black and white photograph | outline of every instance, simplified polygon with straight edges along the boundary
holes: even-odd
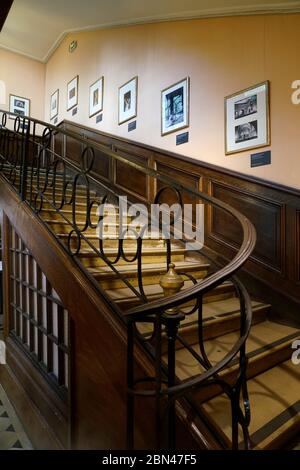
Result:
[[[257,138],[257,121],[251,121],[253,122],[249,122],[236,126],[235,129],[235,142],[237,143],[246,141]]]
[[[50,120],[54,119],[58,115],[59,107],[59,91],[58,89],[51,95],[50,106]]]
[[[73,107],[77,106],[78,102],[78,82],[79,78],[80,77],[76,76],[67,84],[67,111],[71,110]]]
[[[89,116],[90,118],[101,112],[103,109],[103,100],[104,82],[104,78],[103,76],[100,78],[91,85],[89,89]]]
[[[257,95],[251,95],[250,97],[240,100],[235,103],[235,119],[239,119],[239,118],[253,114],[257,112]]]
[[[24,100],[16,99],[14,101],[14,106],[18,108],[23,108],[21,109],[25,108],[25,104]]]
[[[187,78],[162,91],[161,100],[161,123],[162,127],[161,131],[162,135],[165,135],[183,128],[188,127],[189,123],[189,78]]]
[[[119,88],[119,125],[137,116],[137,97],[138,81],[138,77],[134,77],[134,78],[127,82]]]
[[[269,82],[267,81],[225,97],[225,154],[227,155],[270,145],[269,114]]]
[[[124,104],[123,108],[124,112],[126,112],[130,110],[131,106],[131,91],[127,91],[129,92],[125,93],[124,98]]]
[[[10,95],[9,104],[10,102],[10,112],[17,114],[21,116],[29,116],[30,114],[30,99],[21,97],[20,96]]]

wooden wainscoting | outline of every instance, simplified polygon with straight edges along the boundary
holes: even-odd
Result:
[[[247,283],[251,294],[273,304],[271,315],[284,322],[300,325],[300,316],[299,312],[300,302],[300,191],[264,180],[244,175],[186,157],[96,131],[65,120],[60,125],[69,131],[102,144],[107,148],[114,150],[119,154],[150,168],[155,169],[194,189],[199,189],[205,193],[221,199],[245,214],[253,223],[257,231],[257,244],[253,254],[246,264],[241,275]],[[133,200],[152,202],[156,192],[162,186],[152,178],[147,177],[137,170],[129,172],[121,163],[115,163],[110,158],[99,155],[99,178],[110,176],[115,187]],[[241,232],[234,222],[218,210],[206,210],[208,234],[205,241],[215,253],[221,253],[227,258],[232,258],[241,240]],[[71,159],[76,149],[66,143],[66,152]],[[78,159],[83,149],[82,146],[76,150]],[[104,165],[106,169],[105,173],[101,169]]]

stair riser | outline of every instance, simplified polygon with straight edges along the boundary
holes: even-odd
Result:
[[[61,213],[70,220],[72,220],[72,211],[68,206],[68,209],[63,208],[59,213],[52,210],[46,210],[43,205],[43,209],[41,212],[42,217],[45,219],[60,221],[62,220]],[[87,207],[83,207],[78,210],[85,213],[81,214],[77,211],[76,216],[76,222],[85,222],[86,218],[86,214],[84,210]],[[91,220],[93,224],[99,223],[99,216],[94,209],[91,215]],[[131,217],[123,217],[123,223],[125,227],[131,221]],[[118,233],[117,228],[116,230],[110,229],[108,233]],[[106,221],[104,218],[104,229],[105,227]],[[116,217],[117,222],[120,220]]]
[[[105,266],[107,265],[101,258],[97,257],[85,257],[83,255],[79,257],[81,262],[85,267],[90,268]],[[149,253],[142,256],[142,263],[162,263],[166,262],[166,257],[165,255]],[[174,254],[172,257],[172,262],[176,263],[177,262],[184,262],[184,254]],[[122,265],[132,265],[121,258],[115,266]],[[112,260],[114,258],[109,258]]]
[[[114,279],[102,280],[98,278],[97,280],[102,288],[107,289],[118,289],[126,286],[124,284],[120,279]],[[143,273],[143,286],[149,285],[156,284],[158,285],[160,280],[164,273],[148,275]],[[135,287],[139,286],[138,285],[137,273],[136,271],[135,275],[131,276],[126,275],[126,279]],[[205,277],[208,271],[194,271],[193,276],[197,279],[201,279]]]

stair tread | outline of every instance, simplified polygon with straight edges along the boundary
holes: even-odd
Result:
[[[288,360],[247,381],[250,400],[251,412],[252,416],[249,429],[251,440],[255,448],[259,449],[268,448],[278,448],[276,441],[279,439],[282,443],[286,434],[286,439],[290,439],[290,431],[295,435],[300,432],[300,401],[299,397],[300,387],[300,367]],[[223,395],[219,395],[200,406],[210,418],[229,439],[231,439],[231,413],[229,399]],[[240,435],[240,442],[243,440]]]
[[[176,270],[183,269],[190,271],[191,270],[208,270],[209,264],[200,263],[194,262],[194,263],[183,261],[177,261],[176,264]],[[162,274],[166,272],[166,263],[148,263],[143,266],[143,273],[153,273],[157,272]],[[115,275],[113,271],[107,266],[96,268],[87,268],[91,275],[98,276]],[[137,265],[134,263],[127,265],[122,265],[118,267],[118,271],[124,274],[128,274],[137,273]]]
[[[235,297],[230,298],[206,303],[204,303],[202,308],[204,324],[208,321],[212,321],[219,320],[225,317],[236,314],[239,310],[239,300]],[[197,311],[191,315],[188,316],[181,322],[179,334],[184,332],[184,329],[193,326],[197,323]],[[139,331],[144,334],[149,333],[150,328],[148,323],[139,323]],[[258,309],[269,305],[262,303],[258,301],[252,300],[252,309]],[[198,367],[198,362],[196,362],[192,355],[186,350],[184,350],[187,354],[188,361],[194,359]],[[189,310],[192,308],[190,307],[185,308],[181,310]],[[179,375],[179,379],[184,379]],[[196,375],[199,371],[198,372],[192,375]]]
[[[295,328],[283,325],[266,320],[253,326],[252,326],[246,345],[246,351],[250,358],[258,354],[263,354],[268,349],[278,346],[277,342],[282,346],[285,342],[289,342],[291,337],[300,337],[300,330]],[[213,365],[219,362],[232,348],[239,338],[239,331],[235,331],[204,342],[207,355]],[[176,372],[177,376],[180,380],[184,380],[203,372],[203,369],[198,362],[187,349],[183,348],[176,353]],[[199,354],[199,344],[193,346],[194,350]]]
[[[110,297],[114,300],[118,301],[119,300],[131,299],[135,296],[129,288],[122,288],[118,289],[109,289],[106,291]],[[156,285],[151,285],[145,286],[145,292],[149,297],[157,295],[163,292],[159,285],[155,284]],[[227,299],[222,301],[218,301],[210,303],[213,310],[213,305],[216,304],[214,314],[217,314],[217,310],[220,313],[226,313],[226,308],[224,311],[222,305],[225,302],[227,306],[229,301],[233,299]],[[230,281],[226,281],[221,285],[231,285]],[[234,301],[234,309],[237,309],[238,302]],[[179,264],[177,261],[176,266]],[[203,309],[206,310],[207,306]],[[211,312],[210,314],[209,316],[211,316]]]
[[[159,247],[144,247],[142,255],[147,254],[152,255],[159,254],[166,255],[166,249],[162,249],[160,245]],[[93,250],[82,249],[77,256],[82,258],[87,257],[99,257],[99,255]],[[179,254],[183,254],[187,251],[185,247],[173,246],[172,251],[172,255]],[[107,256],[116,254],[118,250],[114,247],[105,247],[104,251]],[[126,249],[126,254],[128,257],[134,255],[136,252],[136,247]]]

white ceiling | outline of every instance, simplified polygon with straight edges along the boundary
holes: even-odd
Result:
[[[46,62],[52,53],[67,33],[71,32],[95,29],[127,24],[133,24],[166,20],[245,14],[254,14],[268,12],[300,12],[300,1],[278,0],[84,0],[14,0],[14,2],[0,36],[0,46],[13,51]]]

